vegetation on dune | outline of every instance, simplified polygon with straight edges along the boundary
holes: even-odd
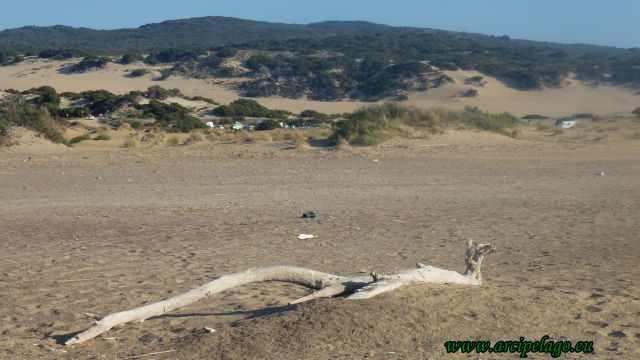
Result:
[[[18,95],[13,95],[4,98],[0,102],[0,135],[5,136],[9,126],[18,126],[27,128],[43,134],[46,138],[54,142],[65,142],[62,134],[63,124],[59,118],[52,116],[47,107],[28,102],[22,97]]]
[[[271,110],[261,105],[254,100],[248,99],[239,99],[232,102],[228,105],[222,105],[213,110],[214,115],[226,117],[259,117],[268,118],[283,119],[290,115],[290,112],[282,110]]]
[[[107,134],[97,134],[93,139],[93,140],[100,141],[106,141],[111,140],[111,137]]]
[[[92,139],[91,138],[88,134],[84,134],[84,135],[77,136],[70,139],[67,143],[67,145],[72,146],[83,141]]]
[[[278,129],[276,128],[281,128],[281,126],[279,122],[275,120],[271,119],[267,119],[260,122],[256,125],[255,130],[260,131]]]
[[[529,114],[522,117],[522,119],[527,120],[540,120],[549,119],[548,117],[543,115],[537,114]]]
[[[24,60],[24,56],[18,53],[12,52],[0,52],[0,66],[4,66],[17,64],[23,61]]]
[[[435,131],[443,126],[456,124],[494,132],[511,136],[518,123],[518,119],[509,113],[497,114],[484,112],[474,107],[468,107],[461,111],[452,111],[440,109],[429,111],[402,106],[394,103],[387,103],[382,105],[373,106],[355,111],[344,120],[337,123],[332,134],[329,138],[329,143],[334,146],[345,142],[354,145],[366,146],[375,145],[390,138],[401,134],[410,132],[414,129],[425,129],[431,131]]]
[[[632,114],[636,116],[636,117],[640,117],[640,107],[638,107],[632,111]]]
[[[92,55],[76,71],[82,71],[99,66],[100,56],[126,53],[120,62],[129,63],[140,59],[139,53],[150,53],[145,60],[149,64],[174,63],[174,70],[197,75],[239,76],[233,68],[223,66],[224,60],[237,55],[238,49],[269,52],[280,56],[257,53],[242,64],[252,72],[254,79],[242,87],[243,95],[251,97],[277,95],[293,98],[307,96],[313,99],[328,100],[345,98],[375,99],[398,95],[402,89],[423,89],[437,86],[450,79],[433,72],[432,66],[442,70],[476,70],[504,81],[509,86],[525,90],[548,86],[559,86],[563,77],[572,73],[582,80],[628,85],[640,85],[640,50],[597,46],[544,43],[491,36],[426,29],[393,27],[363,22],[327,22],[305,25],[278,24],[219,17],[208,17],[151,24],[138,28],[102,31],[61,26],[12,29],[0,32],[0,52],[9,63],[28,53],[37,54],[44,58],[64,58]],[[481,86],[485,83],[479,75],[465,80],[468,85]]]
[[[130,76],[133,77],[140,77],[150,73],[151,72],[147,69],[135,69],[130,72]]]
[[[105,67],[112,60],[107,57],[98,57],[88,56],[84,58],[78,63],[73,65],[68,70],[73,73],[78,73],[85,72],[90,70],[99,69]]]
[[[478,96],[478,91],[475,89],[469,89],[461,91],[458,94],[459,97],[474,97]]]
[[[170,131],[177,132],[189,132],[195,129],[203,129],[207,127],[203,122],[191,115],[188,109],[176,103],[166,104],[152,99],[147,105],[140,105],[139,107],[143,109],[143,116],[149,116],[155,118],[156,122]]]
[[[126,65],[131,64],[138,61],[141,61],[145,58],[141,55],[136,53],[127,53],[123,55],[122,56],[119,62]]]

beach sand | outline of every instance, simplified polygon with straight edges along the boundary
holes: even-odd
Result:
[[[245,144],[198,142],[188,145],[121,148],[128,131],[112,132],[112,142],[85,141],[73,148],[43,143],[30,143],[0,148],[0,248],[0,359],[52,358],[114,359],[165,351],[152,359],[326,359],[330,358],[429,359],[468,358],[445,354],[444,340],[537,340],[548,334],[552,340],[594,341],[594,359],[637,359],[640,355],[640,293],[639,289],[640,231],[640,131],[635,120],[620,122],[583,123],[560,134],[527,126],[519,138],[469,131],[452,131],[417,139],[393,139],[377,147],[334,150],[319,148],[290,149],[278,142]],[[221,275],[261,265],[282,264],[301,266],[343,275],[391,272],[412,267],[418,262],[463,272],[465,243],[468,238],[494,244],[497,250],[483,265],[483,286],[423,285],[403,288],[370,300],[323,299],[295,306],[285,304],[307,293],[296,285],[258,284],[236,288],[143,323],[127,324],[85,343],[66,348],[56,343],[92,324],[86,313],[103,315],[160,300],[199,285]],[[492,354],[481,358],[515,358],[516,354]],[[300,219],[301,213],[312,209],[316,219]],[[299,233],[315,234],[313,240],[297,240]],[[548,358],[547,354],[530,354],[528,358]],[[204,326],[217,329],[214,334],[202,331]],[[602,167],[606,176],[594,175]]]

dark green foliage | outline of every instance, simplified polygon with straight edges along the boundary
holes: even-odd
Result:
[[[478,91],[475,89],[469,89],[461,91],[458,94],[459,97],[474,97],[478,96]]]
[[[61,98],[54,88],[50,86],[43,86],[38,88],[28,90],[29,93],[36,95],[38,95],[38,97],[34,99],[34,103],[41,105],[47,105],[50,110],[54,110],[58,108],[60,104]]]
[[[135,62],[143,60],[145,58],[141,55],[139,54],[130,53],[126,53],[121,57],[120,62],[122,64],[131,64]]]
[[[166,104],[155,100],[151,100],[148,105],[140,106],[144,111],[143,115],[154,117],[158,123],[170,131],[179,132],[188,132],[195,129],[206,128],[206,125],[196,118],[190,115],[188,109],[176,103]]]
[[[288,66],[278,65],[281,60],[253,59],[247,63],[255,72],[264,68],[289,72],[278,76],[289,79],[290,97],[300,96],[301,89],[317,87],[312,93],[318,98],[341,97],[348,88],[357,86],[364,95],[383,94],[389,86],[394,87],[388,74],[379,75],[388,65],[424,61],[441,69],[477,70],[500,79],[517,88],[531,89],[543,86],[558,86],[562,77],[572,72],[582,79],[623,84],[640,84],[640,50],[583,45],[567,45],[516,40],[499,37],[425,29],[392,27],[363,22],[325,22],[306,25],[277,24],[220,17],[206,17],[145,25],[136,29],[95,30],[62,26],[44,27],[26,27],[0,31],[0,53],[38,52],[41,57],[55,57],[85,52],[96,56],[108,54],[137,53],[153,53],[145,60],[150,63],[194,60],[205,53],[199,49],[214,49],[216,58],[225,58],[234,54],[235,49],[248,49],[292,52],[295,58],[311,56],[321,51],[332,54],[341,54],[353,64],[356,59],[368,59],[359,64],[358,77],[352,68],[345,80],[340,73],[331,73],[328,68],[309,66],[313,61],[305,59],[300,67],[292,60],[288,60]],[[275,81],[265,84],[251,84],[245,91],[249,94],[287,93],[285,86],[274,90]],[[358,83],[343,85],[343,81],[353,80]],[[207,66],[216,65],[217,60],[212,60]],[[188,50],[174,50],[180,46]],[[346,65],[332,68],[345,69]],[[326,59],[316,57],[320,63]],[[303,80],[293,80],[301,76]]]
[[[0,66],[17,64],[23,61],[24,57],[20,54],[19,54],[12,52],[0,52]]]
[[[133,77],[140,77],[145,75],[149,73],[149,70],[145,69],[135,69],[131,71],[130,76]]]
[[[91,114],[91,110],[88,107],[84,106],[76,106],[78,107],[73,107],[65,108],[58,110],[58,116],[62,117],[63,118],[71,117],[75,118],[87,116],[87,115]]]
[[[70,59],[76,57],[81,57],[86,55],[83,52],[75,50],[55,49],[46,49],[38,52],[38,57],[43,58],[50,58],[58,60],[65,60]]]
[[[85,72],[90,70],[103,68],[108,63],[112,60],[106,57],[94,58],[96,57],[86,57],[78,63],[73,65],[69,69],[70,72],[75,73]]]
[[[8,131],[9,125],[4,119],[0,118],[0,139],[8,135]]]
[[[130,123],[130,124],[132,128],[138,130],[143,128],[143,123],[139,120],[135,120]]]
[[[214,55],[210,55],[198,63],[198,65],[201,69],[214,70],[219,68],[224,59],[218,56]]]
[[[199,56],[203,55],[206,53],[204,50],[178,49],[172,48],[154,54],[157,61],[161,63],[171,63],[187,59],[195,60]]]
[[[68,141],[67,144],[68,145],[72,146],[73,145],[86,140],[90,140],[91,139],[89,135],[85,134],[85,135],[76,136]]]
[[[106,141],[111,140],[111,137],[109,135],[105,134],[97,134],[93,139],[93,140],[100,141]]]
[[[218,116],[233,117],[238,116],[271,118],[282,119],[286,118],[286,116],[291,114],[290,112],[279,110],[271,110],[261,105],[254,100],[248,99],[238,99],[227,105],[223,105],[213,110],[213,114]]]
[[[219,58],[230,58],[236,55],[237,53],[237,49],[233,47],[226,46],[217,49],[216,54]]]
[[[529,114],[522,117],[522,119],[527,120],[540,120],[549,119],[549,118],[543,115],[535,114]]]
[[[308,118],[321,119],[325,120],[329,118],[328,115],[319,112],[314,110],[305,110],[300,113],[300,117],[304,118]]]
[[[271,130],[282,127],[278,121],[271,119],[266,119],[256,124],[255,130],[259,131],[270,130]]]
[[[640,117],[640,107],[638,107],[632,111],[632,114],[638,117]]]
[[[82,98],[87,100],[89,104],[83,105],[89,109],[92,114],[106,114],[110,112],[113,112],[132,102],[136,98],[136,93],[129,93],[131,94],[121,96],[113,94],[105,90],[94,90],[90,91],[85,91],[75,95],[80,99]]]
[[[483,86],[486,84],[486,81],[485,81],[483,76],[474,76],[467,78],[464,81],[465,86],[466,85]]]

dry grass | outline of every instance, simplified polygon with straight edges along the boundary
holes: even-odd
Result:
[[[180,143],[180,137],[177,135],[173,135],[167,139],[167,143],[170,145],[174,145],[173,146],[181,144]]]
[[[137,135],[133,135],[125,139],[123,146],[125,148],[137,148],[140,144],[140,142]]]
[[[123,130],[124,131],[129,131],[133,130],[133,129],[129,123],[124,122],[122,123],[121,123],[117,129],[119,131]]]
[[[200,131],[199,131],[195,130],[197,131],[192,131],[188,140],[188,142],[200,142],[204,141],[205,138],[203,133]]]
[[[141,140],[142,143],[149,143],[155,146],[161,145],[164,142],[165,134],[161,132],[159,133],[148,133],[143,136]]]

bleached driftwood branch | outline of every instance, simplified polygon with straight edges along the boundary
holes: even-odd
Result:
[[[241,285],[260,282],[275,281],[293,283],[317,290],[311,294],[291,302],[295,304],[318,298],[345,295],[347,300],[366,299],[413,283],[424,283],[482,285],[481,267],[484,256],[494,250],[490,244],[480,244],[474,247],[473,242],[469,239],[465,260],[467,268],[464,274],[425,265],[418,263],[416,269],[410,269],[398,273],[380,275],[373,273],[369,276],[345,277],[298,267],[280,266],[257,267],[241,272],[226,275],[186,292],[161,301],[136,308],[108,315],[97,321],[94,326],[80,333],[66,341],[66,345],[84,342],[106,332],[115,326],[134,321],[143,321],[148,318],[158,316],[193,303],[206,297]]]

